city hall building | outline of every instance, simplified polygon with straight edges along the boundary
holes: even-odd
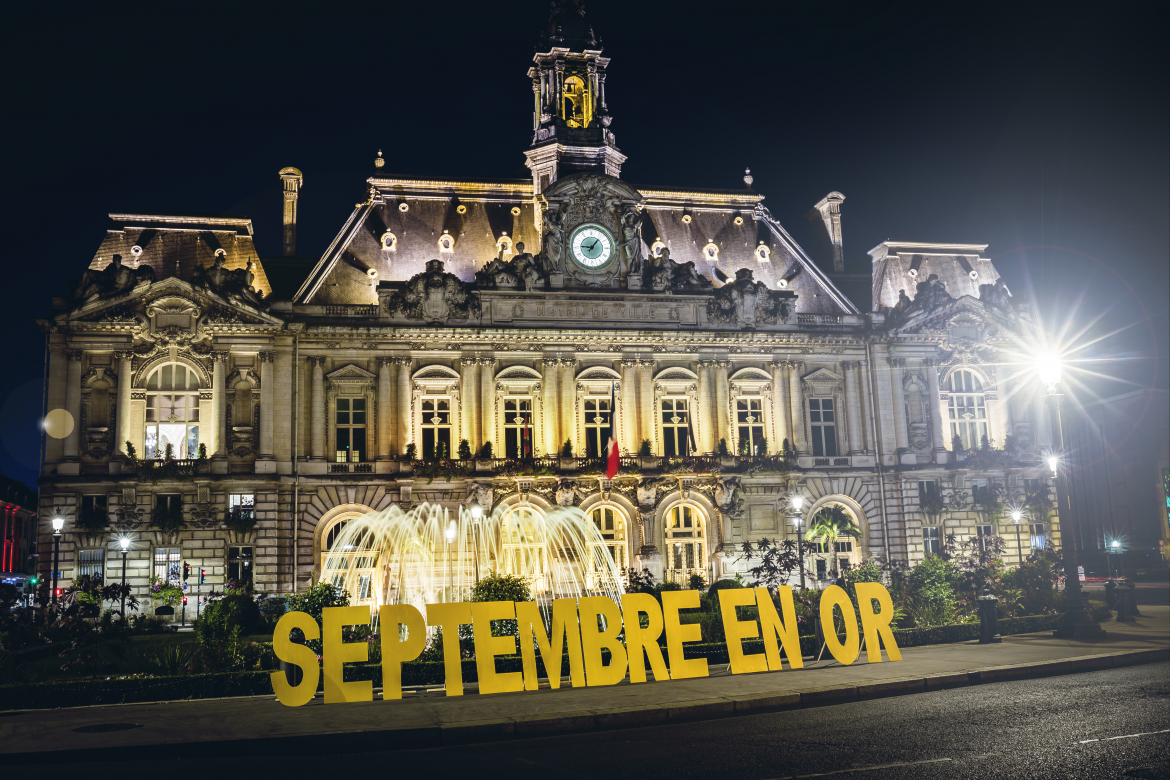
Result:
[[[321,257],[308,265],[294,262],[300,170],[283,168],[284,258],[259,257],[250,219],[115,212],[78,285],[41,322],[47,341],[46,432],[39,512],[40,567],[50,572],[54,517],[62,521],[58,570],[66,583],[83,574],[121,575],[119,538],[129,536],[128,579],[145,598],[150,577],[178,581],[182,563],[205,572],[204,590],[247,579],[265,594],[303,589],[322,574],[323,557],[344,521],[386,507],[437,503],[454,510],[474,499],[506,523],[509,514],[576,505],[597,525],[618,568],[648,568],[659,580],[715,579],[747,570],[742,543],[797,537],[791,496],[802,494],[804,524],[823,507],[840,507],[863,532],[822,546],[807,565],[822,575],[866,560],[911,566],[947,542],[994,534],[1007,538],[1009,562],[1060,537],[1045,456],[1051,435],[1040,384],[1003,369],[1004,355],[1030,328],[1028,308],[1010,294],[982,245],[887,241],[872,249],[872,294],[852,301],[833,279],[843,273],[842,194],[830,191],[814,208],[827,253],[815,259],[793,239],[745,174],[743,189],[653,188],[626,181],[606,93],[607,56],[575,4],[556,4],[523,88],[532,90],[531,143],[523,150],[532,178],[484,180],[391,176],[379,151],[361,201]],[[621,472],[606,480],[603,457],[611,435],[622,449]],[[1014,525],[995,504],[1045,505]]]

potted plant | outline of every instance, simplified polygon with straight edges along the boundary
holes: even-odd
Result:
[[[661,459],[653,454],[652,449],[652,445],[648,439],[643,439],[638,448],[638,453],[637,462],[640,468],[647,469],[656,469],[660,467],[661,463]]]
[[[578,467],[578,462],[573,453],[573,445],[571,439],[567,439],[561,449],[558,467],[562,470],[576,470]]]
[[[720,465],[726,468],[733,467],[737,465],[736,457],[732,456],[729,450],[728,444],[725,438],[720,438],[716,450],[716,454],[719,459]]]
[[[172,535],[184,528],[185,522],[181,505],[172,505],[165,507],[159,506],[154,509],[151,515],[150,527],[155,529],[166,535]]]
[[[475,466],[475,471],[491,471],[495,469],[492,441],[485,441],[476,459]]]

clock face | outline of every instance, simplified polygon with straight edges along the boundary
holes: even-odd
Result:
[[[609,232],[597,225],[591,224],[579,226],[573,233],[570,240],[572,257],[576,263],[589,270],[597,270],[609,264],[613,258],[615,253],[614,241]]]

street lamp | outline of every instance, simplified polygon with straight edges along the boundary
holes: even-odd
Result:
[[[448,525],[445,532],[445,537],[448,544],[447,554],[448,570],[448,601],[454,601],[454,597],[452,548],[452,544],[455,540],[457,533],[457,525],[455,521],[451,520]]]
[[[51,579],[51,602],[55,607],[57,600],[57,590],[60,542],[64,525],[64,518],[59,515],[55,515],[51,520],[54,531],[53,537],[54,541],[53,568]]]
[[[792,496],[791,503],[794,513],[793,520],[797,530],[798,536],[798,550],[801,590],[805,589],[804,555],[803,546],[802,517],[801,511],[803,503],[803,496],[798,493]]]
[[[1053,475],[1062,530],[1065,571],[1067,610],[1053,634],[1063,638],[1094,638],[1103,637],[1105,632],[1093,618],[1083,600],[1073,518],[1065,473],[1062,469],[1059,454],[1065,452],[1060,408],[1063,395],[1058,388],[1061,378],[1061,363],[1058,355],[1050,351],[1045,351],[1036,356],[1035,367],[1041,381],[1045,386],[1053,424],[1053,453],[1046,459]]]
[[[121,617],[125,618],[126,586],[126,576],[127,556],[130,545],[130,539],[123,535],[119,540],[122,558],[122,580],[121,584],[122,588],[121,597]]]
[[[1011,511],[1011,517],[1015,525],[1016,531],[1018,556],[1020,566],[1023,562],[1022,557],[1022,544],[1020,534],[1020,526],[1023,514],[1019,509]]]
[[[483,508],[476,497],[473,495],[468,505],[469,511],[473,521],[473,556],[476,582],[480,580],[479,562],[478,558],[479,552],[479,536],[480,526],[483,515]]]

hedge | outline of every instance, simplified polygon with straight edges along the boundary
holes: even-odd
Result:
[[[110,679],[91,682],[70,681],[0,685],[0,710],[61,707],[155,701],[273,694],[269,672],[242,672],[170,677]],[[893,632],[899,648],[968,641],[979,637],[978,622],[930,628],[897,629]],[[444,663],[440,661],[417,661],[403,664],[402,682],[407,686],[441,685],[444,681]],[[1059,614],[1000,619],[999,630],[1001,635],[1037,632],[1054,628],[1059,620]],[[689,643],[683,647],[685,658],[705,658],[712,664],[729,662],[726,643]],[[371,680],[377,688],[381,685],[381,664],[359,664],[347,666],[345,676],[348,681]],[[522,656],[497,656],[496,667],[500,673],[522,671]],[[465,683],[478,682],[477,662],[473,659],[462,659],[462,676]],[[814,636],[801,636],[801,652],[805,657],[816,655],[821,649]],[[756,654],[765,652],[761,638],[742,642],[745,654]],[[561,677],[569,675],[569,655],[562,656]],[[538,676],[547,677],[541,655],[537,653]],[[609,651],[603,651],[603,661],[609,663]],[[663,654],[669,664],[669,653],[663,647]]]

